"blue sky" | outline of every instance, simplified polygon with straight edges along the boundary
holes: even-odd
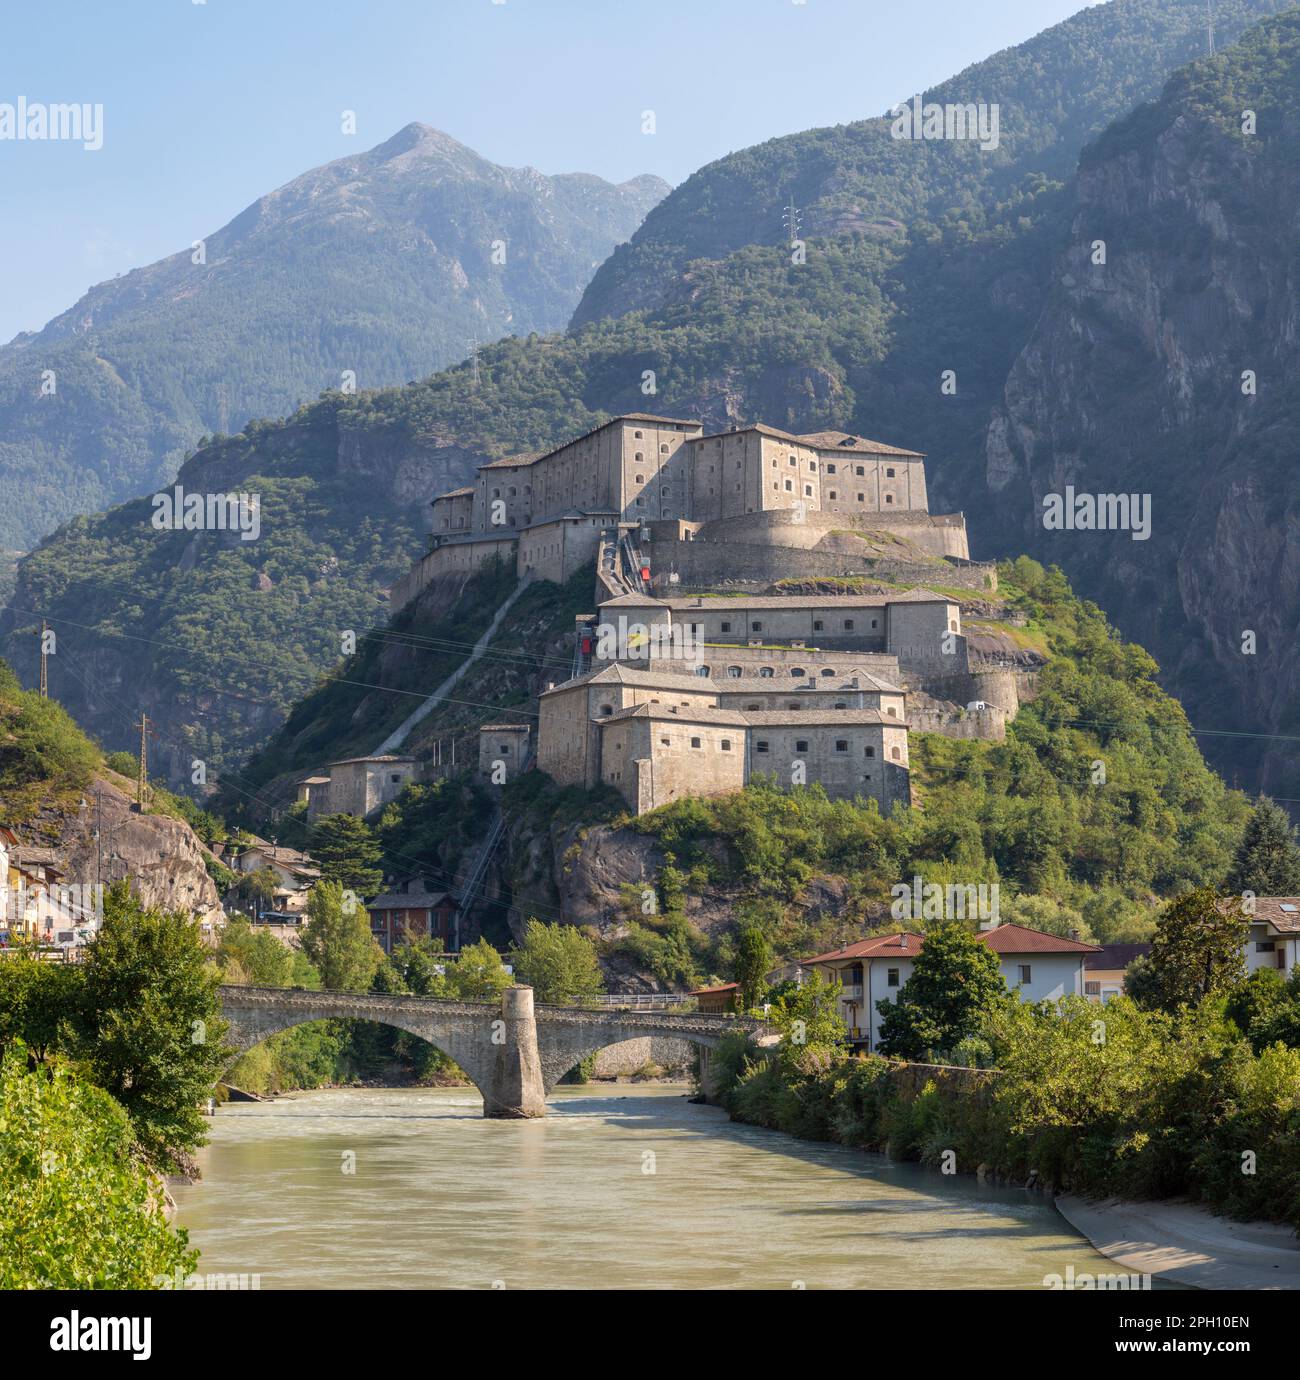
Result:
[[[313,166],[380,143],[413,119],[438,127],[496,162],[550,172],[587,171],[617,180],[651,171],[676,184],[707,161],[774,136],[868,116],[1084,8],[1080,0],[910,0],[472,0],[42,0],[41,5],[7,6],[0,62],[0,101],[99,103],[104,107],[102,148],[93,152],[67,143],[0,141],[0,340],[40,325],[72,304],[91,284],[172,253],[217,229],[257,197]],[[356,111],[357,134],[342,133],[342,111]],[[644,109],[656,111],[656,133],[640,132]]]

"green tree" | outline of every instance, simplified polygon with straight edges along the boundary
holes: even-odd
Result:
[[[222,933],[217,952],[217,962],[222,974],[222,981],[227,983],[279,987],[294,985],[296,952],[285,946],[265,926],[254,926],[244,919],[235,918],[229,921]]]
[[[103,926],[88,947],[83,973],[81,1057],[91,1078],[121,1102],[131,1118],[139,1144],[150,1163],[160,1169],[180,1168],[181,1157],[205,1141],[205,1123],[198,1106],[208,1097],[231,1052],[222,1042],[226,1026],[220,1017],[217,991],[218,975],[209,964],[197,922],[184,915],[144,906],[120,883],[106,894]]]
[[[984,1018],[1006,993],[996,954],[974,934],[951,922],[928,930],[911,974],[894,1003],[882,998],[875,1005],[881,1016],[880,1052],[910,1060],[927,1060],[977,1033]]]
[[[520,981],[533,987],[535,1001],[565,1005],[578,1004],[582,999],[605,991],[595,944],[576,927],[560,924],[545,924],[534,918],[528,921],[523,944],[512,953],[513,968]]]
[[[270,908],[280,883],[279,875],[272,868],[264,866],[252,872],[239,874],[235,887],[237,896],[258,911]]]
[[[84,975],[78,966],[40,961],[32,951],[19,958],[11,954],[0,966],[0,1053],[19,1040],[23,1043],[28,1058],[33,1064],[44,1061],[60,1043],[68,1039],[79,1014]]]
[[[385,954],[372,935],[367,910],[338,881],[321,881],[312,887],[307,904],[307,922],[300,941],[303,949],[327,990],[368,991]]]
[[[742,927],[737,936],[736,947],[735,980],[740,984],[743,1010],[751,1009],[762,1001],[766,988],[765,976],[771,965],[771,951],[766,937],[761,928],[753,924]]]
[[[1249,891],[1258,896],[1292,896],[1300,894],[1300,848],[1297,844],[1296,831],[1285,811],[1273,801],[1261,795],[1256,802],[1248,820],[1225,884],[1228,891],[1239,894]]]
[[[26,1049],[17,1042],[0,1065],[0,1289],[150,1289],[192,1272],[199,1254],[188,1248],[185,1230],[171,1230],[164,1215],[161,1190],[136,1159],[131,1119],[110,1094],[74,1076],[68,1067],[56,1062],[28,1072]]]
[[[838,981],[828,982],[815,970],[801,985],[771,1004],[767,1020],[781,1035],[781,1057],[784,1064],[793,1067],[805,1068],[810,1051],[815,1057],[835,1056],[846,1046],[847,1032],[840,1006],[841,985]]]
[[[1139,1005],[1172,1013],[1184,1005],[1194,1006],[1209,995],[1224,994],[1244,979],[1246,972],[1245,947],[1250,929],[1238,898],[1221,899],[1211,887],[1198,887],[1168,903],[1158,915],[1151,951],[1144,961],[1131,964],[1126,977],[1126,989]]]
[[[514,984],[511,974],[506,971],[500,953],[485,939],[462,948],[459,959],[449,964],[445,980],[446,995],[465,1000],[488,1000],[498,997],[502,991]]]
[[[310,851],[324,881],[335,882],[364,896],[373,896],[380,887],[383,875],[381,866],[382,852],[378,839],[363,819],[347,814],[340,813],[321,817],[312,830],[310,837]]]

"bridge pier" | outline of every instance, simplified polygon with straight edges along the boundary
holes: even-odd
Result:
[[[545,1116],[546,1111],[543,1078],[539,1053],[532,987],[511,987],[502,992],[501,1029],[493,1032],[496,1053],[490,1084],[482,1088],[485,1117],[522,1119]]]

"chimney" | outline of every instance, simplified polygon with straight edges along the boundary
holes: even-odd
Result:
[[[1079,941],[1079,931],[1076,929],[1070,929],[1068,932],[1068,938],[1073,941]]]

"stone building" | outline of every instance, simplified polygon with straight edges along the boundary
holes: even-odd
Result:
[[[836,523],[884,522],[912,515],[921,546],[967,558],[964,524],[956,514],[953,527],[931,527],[923,454],[835,430],[796,436],[760,423],[706,436],[699,421],[635,413],[620,416],[552,450],[506,456],[479,467],[475,483],[436,497],[431,503],[432,550],[392,592],[397,608],[439,573],[469,570],[497,557],[512,556],[520,574],[561,581],[595,555],[602,533],[653,528],[668,523],[673,537],[707,536],[710,525],[749,522],[747,541],[764,542],[770,523],[804,523],[817,514]]]
[[[538,766],[562,784],[592,786],[599,781],[618,790],[638,814],[687,795],[704,796],[735,792],[761,772],[785,786],[819,783],[835,798],[873,797],[883,809],[910,800],[908,744],[904,694],[896,685],[861,674],[848,677],[853,688],[787,690],[769,707],[763,707],[765,690],[736,687],[701,676],[616,665],[548,689],[539,701]]]
[[[502,785],[516,778],[523,769],[530,752],[531,726],[526,724],[496,723],[481,726],[479,730],[479,771],[494,784]]]
[[[378,755],[345,759],[327,764],[328,784],[323,789],[318,785],[309,786],[308,815],[312,820],[325,814],[346,813],[365,818],[395,798],[417,777],[418,763],[414,757],[397,755]]]

